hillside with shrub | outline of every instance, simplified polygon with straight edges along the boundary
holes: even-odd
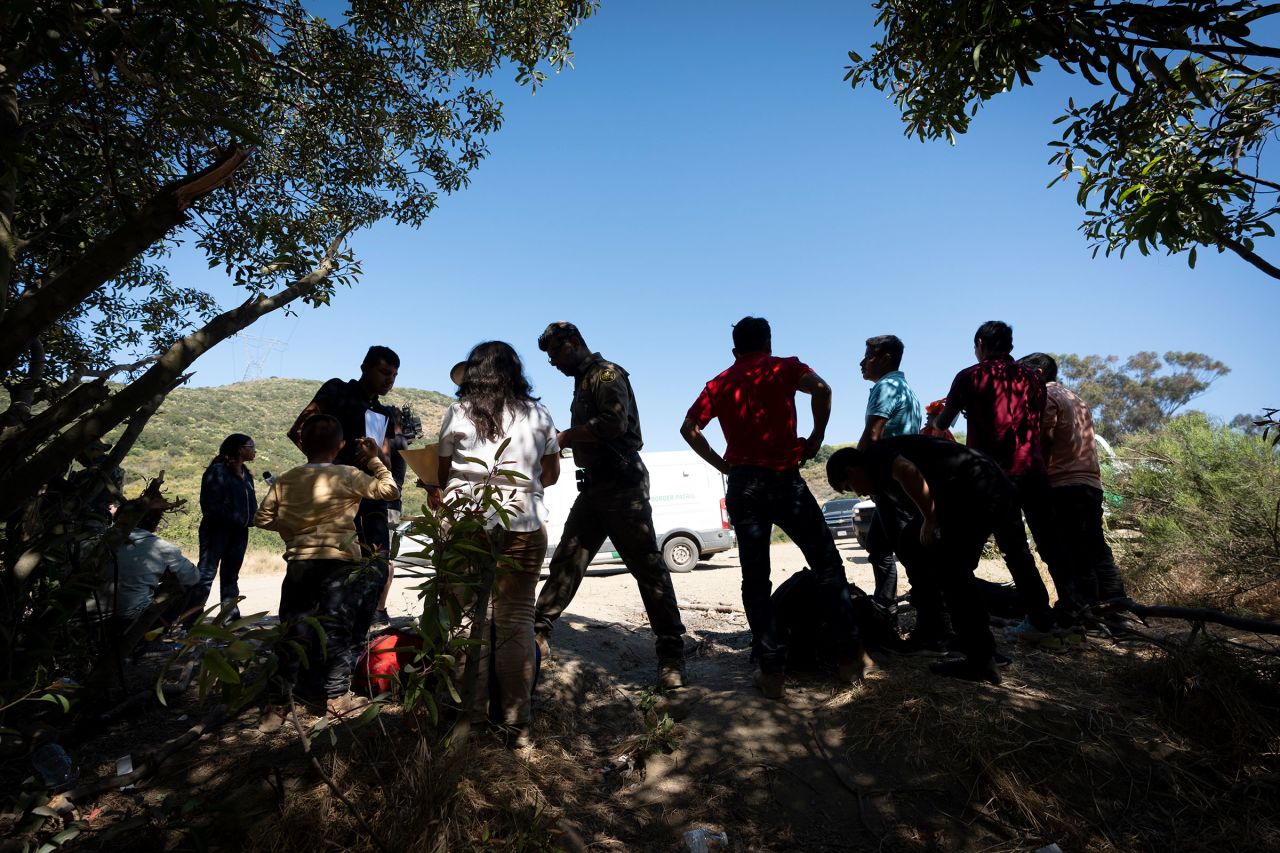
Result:
[[[259,499],[266,493],[260,477],[265,470],[277,474],[306,461],[285,434],[321,384],[321,380],[269,378],[214,387],[176,389],[148,425],[124,462],[126,495],[139,494],[146,481],[164,471],[166,495],[187,500],[186,512],[168,515],[161,534],[194,551],[197,545],[197,530],[200,521],[199,496],[201,476],[226,435],[239,432],[252,436],[258,451],[257,459],[249,466],[255,477]],[[410,447],[420,447],[433,441],[450,398],[438,392],[398,387],[383,400],[396,408],[408,404],[422,421],[423,436],[411,441]],[[280,552],[284,549],[277,534],[255,529],[250,532],[250,547]],[[425,500],[425,492],[413,486],[414,476],[407,477],[405,493],[406,508],[419,507]]]

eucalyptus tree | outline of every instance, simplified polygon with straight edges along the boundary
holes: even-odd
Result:
[[[129,419],[136,428],[199,355],[260,317],[300,300],[319,305],[360,272],[344,241],[352,232],[383,219],[418,227],[446,194],[461,190],[486,154],[486,138],[502,124],[501,102],[485,81],[501,69],[534,88],[569,59],[569,34],[592,9],[590,0],[353,0],[340,16],[321,17],[299,0],[9,0],[0,9],[0,370],[11,399],[0,438],[0,477],[7,481],[0,507],[6,516],[67,466],[79,450]],[[210,294],[174,279],[164,263],[173,246],[189,241],[244,291],[245,302],[224,312]]]
[[[1078,176],[1077,202],[1087,211],[1081,228],[1095,251],[1185,252],[1193,267],[1198,246],[1233,252],[1266,274],[1280,279],[1280,268],[1264,257],[1262,241],[1274,235],[1280,177],[1264,163],[1265,145],[1276,129],[1280,97],[1280,48],[1264,43],[1254,30],[1273,27],[1280,5],[1246,0],[1184,0],[1178,3],[1124,0],[969,0],[935,3],[908,0],[879,0],[877,23],[883,32],[866,59],[851,51],[847,77],[855,88],[867,84],[888,94],[902,114],[907,134],[922,139],[954,138],[965,132],[984,103],[1016,86],[1033,86],[1035,76],[1053,65],[1081,79],[1079,102],[1074,96],[1057,122],[1063,127],[1050,162],[1059,168],[1058,179]],[[1091,102],[1087,92],[1100,90],[1100,98]]]
[[[8,0],[0,5],[0,375],[9,395],[0,426],[0,715],[47,670],[81,674],[94,644],[82,621],[84,596],[119,531],[98,537],[83,518],[148,419],[200,355],[270,312],[328,303],[336,288],[353,283],[361,268],[346,243],[350,234],[383,219],[419,227],[445,195],[462,190],[487,153],[486,140],[502,124],[502,104],[488,81],[498,72],[534,88],[569,61],[571,32],[593,9],[592,0],[356,0],[321,14],[302,0]],[[239,304],[224,308],[210,294],[174,277],[166,263],[171,251],[185,241],[244,292]],[[64,475],[106,435],[114,442],[110,455],[70,479]]]
[[[1109,440],[1115,440],[1122,435],[1156,431],[1171,417],[1231,371],[1225,364],[1203,353],[1172,351],[1161,355],[1155,352],[1138,352],[1122,361],[1116,356],[1082,355],[1070,354],[1057,356],[1061,381],[1076,391],[1094,412],[1099,433]]]

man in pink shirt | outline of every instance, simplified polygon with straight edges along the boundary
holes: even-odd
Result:
[[[840,680],[854,683],[875,666],[860,644],[843,563],[820,509],[799,472],[800,462],[814,457],[821,446],[831,407],[831,390],[821,377],[795,357],[783,358],[772,356],[771,328],[764,318],[746,317],[733,327],[734,364],[707,383],[682,424],[681,434],[700,457],[729,477],[725,503],[739,539],[744,609],[753,635],[753,658],[760,663],[755,682],[766,698],[782,698],[787,646],[777,627],[771,596],[769,547],[773,524],[781,528],[800,548],[817,576],[822,611],[813,615],[828,626]],[[807,439],[798,438],[795,394],[800,391],[812,397],[813,430]],[[727,447],[723,456],[713,450],[701,430],[713,419],[719,419]]]
[[[1124,585],[1103,531],[1103,495],[1092,414],[1089,406],[1074,393],[1057,382],[1058,368],[1056,360],[1050,355],[1037,352],[1019,359],[1019,363],[1037,372],[1046,384],[1046,402],[1041,421],[1041,442],[1051,488],[1050,492],[1060,548],[1072,572],[1077,594],[1088,604],[1125,596]]]

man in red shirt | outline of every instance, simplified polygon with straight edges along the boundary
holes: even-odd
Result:
[[[817,576],[823,612],[814,615],[830,629],[840,680],[854,683],[876,666],[860,645],[842,560],[820,510],[798,470],[802,461],[814,457],[820,448],[831,409],[831,390],[821,377],[796,358],[778,358],[771,354],[771,330],[765,318],[746,317],[733,327],[735,364],[708,382],[682,422],[681,434],[700,457],[729,477],[725,503],[738,536],[743,579],[743,603],[753,636],[753,658],[760,663],[755,682],[767,698],[782,698],[786,655],[785,640],[779,635],[772,606],[769,547],[774,523],[799,546]],[[798,438],[795,398],[797,390],[812,396],[813,431],[807,439]],[[701,429],[718,417],[728,447],[722,456],[711,447]]]
[[[979,362],[957,373],[940,414],[930,424],[937,429],[948,429],[963,410],[967,420],[967,444],[994,460],[1016,485],[1019,503],[1040,554],[1048,566],[1059,596],[1060,621],[1069,626],[1076,608],[1073,588],[1058,553],[1049,494],[1049,483],[1041,448],[1040,425],[1045,403],[1045,384],[1036,372],[1012,360],[1013,328],[999,320],[982,323],[974,337],[975,353]],[[1029,552],[1006,553],[1005,558],[1027,614],[1027,620],[1013,631],[1019,639],[1047,646],[1061,646],[1061,640],[1053,635],[1054,620],[1049,608],[1047,592]]]

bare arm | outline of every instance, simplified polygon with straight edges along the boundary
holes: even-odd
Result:
[[[681,435],[695,452],[704,460],[723,474],[729,474],[730,467],[723,457],[711,447],[701,429],[695,421],[686,418],[683,422],[680,431]]]
[[[956,420],[961,412],[961,408],[959,404],[954,402],[952,397],[948,397],[943,409],[934,417],[931,425],[936,429],[941,430],[949,429]]]
[[[323,413],[320,405],[314,398],[301,412],[288,432],[287,437],[302,451],[301,436],[303,424],[312,416]]]
[[[372,439],[365,437],[357,439],[356,462],[367,467],[373,479],[367,487],[363,497],[379,500],[394,500],[400,496],[400,491],[389,469],[378,456],[379,449]]]
[[[278,484],[272,484],[258,509],[253,520],[253,525],[265,529],[275,529],[278,519]]]
[[[544,455],[540,461],[540,468],[539,481],[542,486],[547,487],[553,485],[558,481],[561,471],[561,465],[559,453]]]
[[[880,416],[867,416],[866,423],[863,433],[858,442],[857,447],[859,451],[865,450],[869,445],[878,441],[882,438],[884,428],[887,423],[887,419]]]
[[[799,381],[798,390],[812,396],[811,407],[813,422],[813,430],[807,440],[803,459],[807,460],[815,457],[820,449],[825,435],[825,430],[830,417],[832,405],[832,392],[830,386],[813,370],[803,376]]]
[[[936,523],[936,507],[927,482],[917,467],[904,457],[899,456],[894,460],[891,470],[895,480],[899,483],[905,493],[919,509],[923,518],[920,536],[921,545],[931,545],[935,537]]]

